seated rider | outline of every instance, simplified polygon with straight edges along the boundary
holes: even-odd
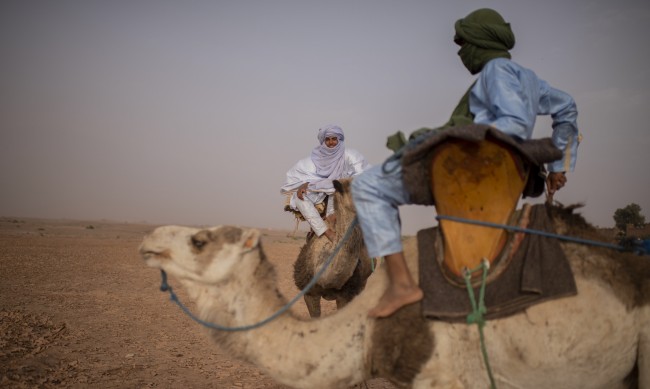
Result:
[[[551,115],[553,122],[552,140],[556,147],[564,153],[564,157],[548,165],[547,192],[551,195],[566,184],[565,171],[574,169],[577,149],[580,138],[576,122],[577,114],[576,106],[571,96],[551,86],[546,82],[538,78],[534,72],[512,61],[509,51],[514,47],[515,39],[509,24],[496,11],[489,9],[478,9],[456,23],[454,40],[460,47],[458,54],[466,68],[473,74],[479,74],[475,83],[471,86],[454,111],[449,122],[439,129],[474,123],[489,125],[520,141],[531,139],[537,115]],[[369,256],[374,257],[384,256],[389,278],[389,286],[380,299],[378,305],[369,312],[369,317],[384,317],[390,315],[401,307],[421,300],[424,294],[412,277],[405,262],[401,240],[398,205],[410,204],[409,193],[405,190],[400,159],[393,159],[386,162],[385,170],[380,164],[364,172],[352,182],[352,194]]]
[[[286,180],[281,189],[281,193],[286,194],[292,193],[289,205],[291,209],[299,211],[303,216],[317,236],[325,235],[332,242],[335,237],[335,233],[321,217],[314,204],[322,203],[328,195],[326,216],[331,225],[333,224],[334,202],[333,196],[328,196],[334,193],[333,180],[355,176],[359,174],[369,166],[362,154],[355,150],[345,147],[344,134],[341,128],[335,125],[328,125],[319,129],[318,135],[319,145],[312,150],[310,157],[299,160],[286,174]]]

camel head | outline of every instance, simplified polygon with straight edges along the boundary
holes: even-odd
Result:
[[[234,275],[243,274],[249,274],[255,269],[261,258],[259,249],[260,232],[255,229],[245,229],[228,226],[220,226],[204,229],[176,226],[164,226],[156,229],[144,238],[139,250],[141,255],[148,266],[161,269],[178,279],[208,285],[226,282]]]
[[[335,200],[334,206],[337,214],[356,215],[356,211],[352,200],[351,189],[352,178],[343,178],[345,179],[334,180],[333,183],[335,190],[334,196]]]

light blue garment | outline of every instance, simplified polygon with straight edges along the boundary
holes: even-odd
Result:
[[[382,165],[374,166],[354,178],[352,182],[352,195],[355,206],[369,256],[373,258],[395,253],[402,251],[401,233],[398,206],[409,203],[409,195],[404,186],[401,163],[401,159],[393,159]]]
[[[548,83],[538,78],[534,72],[506,58],[497,58],[487,62],[470,93],[469,104],[475,123],[489,125],[520,140],[527,140],[532,138],[537,115],[551,115],[553,131],[552,138],[555,145],[565,153],[563,158],[547,165],[548,170],[552,172],[573,171],[575,167],[579,140],[576,104],[570,95],[557,89],[550,87]]]
[[[470,94],[470,110],[475,116],[475,123],[490,125],[516,138],[527,140],[531,139],[537,115],[551,115],[553,119],[553,141],[565,154],[564,158],[549,165],[549,171],[555,172],[574,170],[579,135],[576,122],[577,114],[576,106],[572,98],[567,94],[551,87],[544,81],[539,79],[533,72],[507,59],[497,57],[486,64]],[[352,194],[359,221],[367,248],[370,257],[379,257],[403,251],[401,240],[401,228],[398,209],[400,205],[409,204],[409,195],[404,188],[401,160],[395,159],[385,163],[385,170],[379,165],[365,171],[352,181]]]

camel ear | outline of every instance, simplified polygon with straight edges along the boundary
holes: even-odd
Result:
[[[338,180],[334,180],[333,183],[334,187],[336,191],[341,193],[345,193],[345,188],[343,184]]]
[[[242,246],[246,249],[253,249],[258,246],[260,237],[261,234],[260,234],[259,230],[255,229],[252,229],[245,231],[241,238]]]

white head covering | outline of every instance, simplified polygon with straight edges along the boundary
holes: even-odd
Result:
[[[310,188],[315,190],[322,189],[329,189],[333,186],[332,181],[341,177],[344,172],[345,158],[345,152],[344,135],[342,130],[339,126],[333,125],[328,125],[319,129],[318,138],[320,145],[315,147],[312,151],[311,158],[316,167],[316,174],[323,179],[321,180],[310,182]],[[335,147],[331,148],[327,147],[324,142],[326,137],[336,136],[339,141]]]

